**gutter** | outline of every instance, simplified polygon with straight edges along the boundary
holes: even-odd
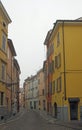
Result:
[[[66,94],[66,71],[65,58],[65,47],[64,34],[64,21],[62,21],[62,29],[63,41],[63,56],[64,68],[64,99],[66,100],[67,99]]]

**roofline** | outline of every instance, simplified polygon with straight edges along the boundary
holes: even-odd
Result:
[[[0,1],[0,7],[2,11],[5,15],[9,23],[11,23],[12,22],[8,14],[1,1],[1,0]]]
[[[8,39],[8,44],[10,48],[13,55],[13,56],[17,56],[15,49],[13,45],[13,43],[11,39]]]
[[[59,22],[63,22],[70,23],[74,23],[78,22],[76,23],[82,22],[82,19],[80,18],[73,20],[60,20],[62,19],[57,20],[54,24],[58,23]]]
[[[38,70],[37,74],[40,74],[38,73],[43,72],[43,67],[39,70]]]
[[[48,44],[48,40],[49,40],[53,32],[53,31],[57,25],[57,24],[62,23],[75,23],[73,24],[78,23],[82,23],[82,18],[81,17],[75,20],[59,20],[61,19],[57,20],[56,21],[54,24],[54,25],[53,29],[50,29],[47,34],[44,42],[44,45],[47,45]]]
[[[66,24],[64,23],[68,24],[72,24],[81,23],[82,25],[82,20],[78,19],[74,20],[57,20],[54,24],[54,26],[50,35],[49,38],[49,40],[54,30],[57,26],[59,24]]]
[[[19,72],[20,74],[21,72],[20,67],[18,62],[16,58],[14,58],[14,63],[16,67]]]

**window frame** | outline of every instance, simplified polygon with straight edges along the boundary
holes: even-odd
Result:
[[[59,46],[60,42],[60,32],[58,32],[57,35],[57,48]]]
[[[2,35],[2,49],[5,53],[6,51],[7,38],[6,34],[3,32]]]

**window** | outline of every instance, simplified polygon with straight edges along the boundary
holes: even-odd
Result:
[[[55,68],[57,68],[57,56],[55,56]]]
[[[54,71],[54,60],[52,60],[52,74]]]
[[[43,110],[46,110],[46,102],[47,101],[43,100]]]
[[[6,64],[2,63],[2,67],[1,71],[2,71],[1,75],[1,79],[4,80],[5,80],[5,72],[6,70],[5,65]]]
[[[61,55],[60,53],[57,57],[57,67],[58,69],[61,65]]]
[[[60,92],[61,90],[61,78],[60,76],[57,80],[57,92]]]
[[[6,24],[3,20],[3,27],[6,27]]]
[[[58,31],[57,36],[57,46],[59,46],[60,42],[60,33]]]
[[[61,54],[57,54],[59,55],[55,56],[55,68],[59,68],[61,65]]]
[[[52,83],[49,83],[49,94],[52,94]]]
[[[44,97],[44,89],[42,89],[42,94]]]
[[[55,81],[53,81],[52,88],[52,94],[56,93],[55,92]]]
[[[2,41],[2,50],[5,51],[6,51],[6,40],[7,38],[5,34],[3,32]]]
[[[4,103],[4,93],[2,92],[0,92],[0,105],[3,105]]]
[[[57,78],[55,81],[55,92],[57,92],[57,85],[58,87]]]

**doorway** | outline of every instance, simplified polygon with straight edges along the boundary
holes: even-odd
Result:
[[[71,102],[70,105],[70,120],[78,120],[78,102]]]
[[[57,118],[57,103],[54,103],[54,117]]]

